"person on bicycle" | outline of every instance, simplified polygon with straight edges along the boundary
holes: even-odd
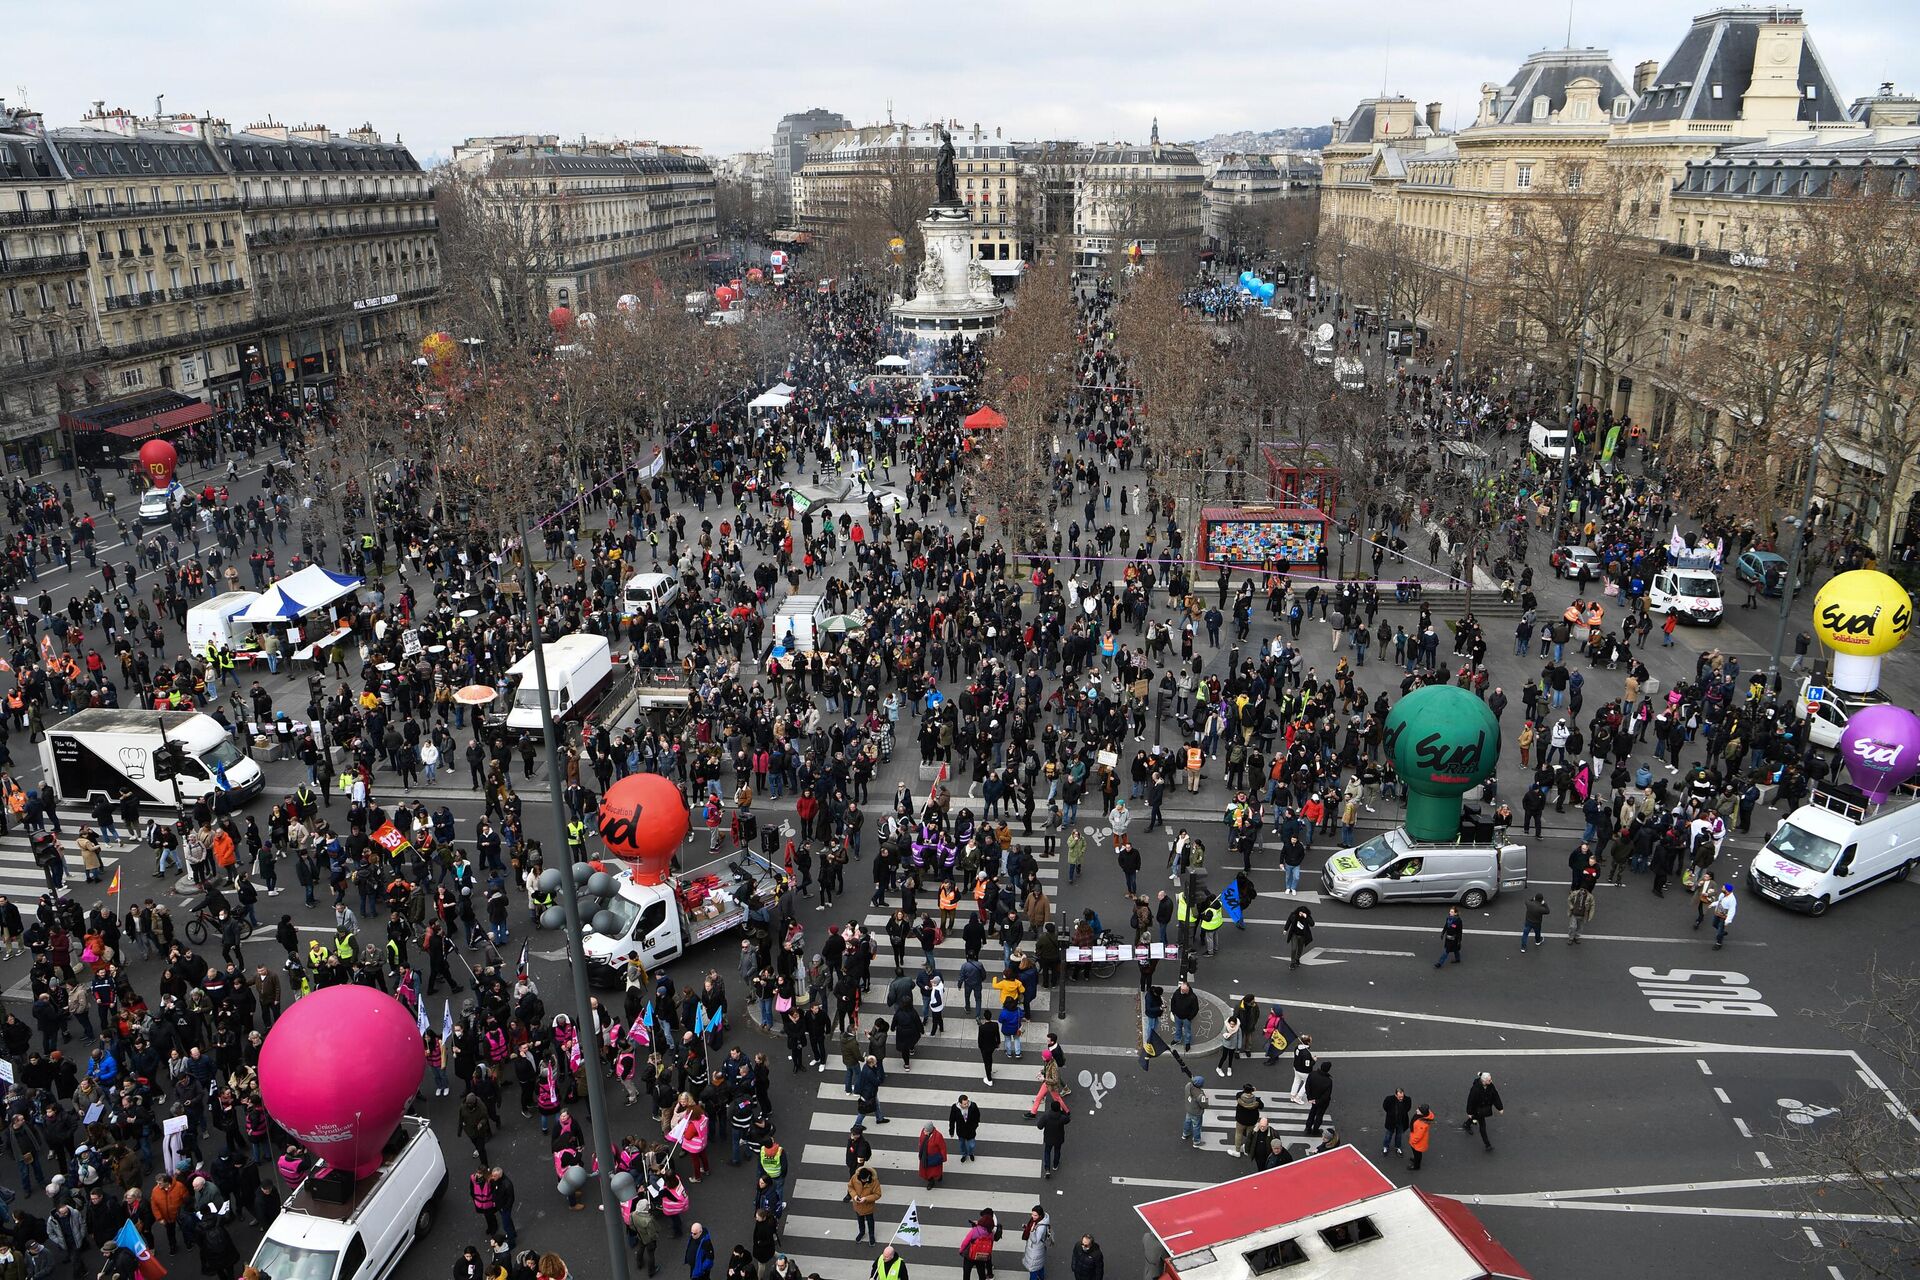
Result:
[[[216,881],[210,879],[205,885],[204,895],[194,906],[194,915],[204,917],[211,923],[218,923],[220,918],[230,912],[230,904],[220,890]]]

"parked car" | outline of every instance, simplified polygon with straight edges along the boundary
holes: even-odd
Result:
[[[1588,569],[1590,578],[1597,581],[1601,576],[1601,560],[1593,549],[1579,545],[1563,545],[1555,548],[1550,555],[1550,562],[1558,578],[1577,578],[1583,565]]]
[[[1787,560],[1773,551],[1750,550],[1741,554],[1735,564],[1735,576],[1741,581],[1758,585],[1763,596],[1776,597],[1782,594],[1787,574]],[[1803,589],[1806,584],[1804,563],[1795,590]]]

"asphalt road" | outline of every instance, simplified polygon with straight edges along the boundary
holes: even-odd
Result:
[[[1549,812],[1548,838],[1531,842],[1530,878],[1555,906],[1545,947],[1519,954],[1520,895],[1506,895],[1470,915],[1463,964],[1435,971],[1441,908],[1357,910],[1307,894],[1319,919],[1315,963],[1288,970],[1279,925],[1287,907],[1271,849],[1255,865],[1261,899],[1199,972],[1210,1010],[1246,991],[1280,1003],[1336,1067],[1332,1120],[1350,1142],[1378,1155],[1380,1098],[1399,1085],[1446,1120],[1419,1175],[1388,1158],[1388,1174],[1466,1200],[1536,1276],[1583,1278],[1695,1257],[1752,1278],[1809,1275],[1807,1225],[1788,1216],[1796,1191],[1767,1182],[1790,1164],[1783,1134],[1808,1132],[1840,1109],[1886,1104],[1870,1085],[1887,1064],[1857,1057],[1821,1016],[1861,988],[1860,974],[1876,955],[1908,964],[1920,941],[1915,885],[1887,886],[1814,921],[1747,901],[1724,951],[1691,929],[1693,909],[1679,888],[1657,900],[1643,876],[1601,891],[1598,915],[1582,947],[1562,942],[1565,855],[1579,835],[1577,817]],[[1224,1150],[1227,1099],[1240,1081],[1255,1081],[1283,1133],[1307,1143],[1285,1068],[1243,1061],[1231,1081],[1211,1073],[1215,1104],[1202,1151],[1179,1142],[1183,1079],[1177,1063],[1139,1066],[1137,1004],[1130,974],[1040,997],[1024,1062],[1000,1064],[989,1088],[959,1003],[955,943],[940,952],[954,1003],[945,1034],[924,1041],[911,1074],[893,1069],[883,1100],[891,1124],[869,1128],[886,1191],[880,1218],[883,1243],[911,1200],[925,1228],[915,1275],[958,1278],[958,1230],[987,1203],[1016,1225],[1037,1202],[1056,1217],[1059,1268],[1079,1231],[1092,1231],[1116,1268],[1138,1263],[1140,1235],[1132,1204],[1249,1171]],[[782,1042],[741,1027],[734,1038],[772,1061],[777,1123],[790,1156],[788,1250],[828,1280],[866,1277],[872,1249],[853,1244],[841,1150],[853,1112],[835,1057],[826,1071],[789,1072]],[[521,1243],[561,1251],[578,1274],[602,1274],[601,1230],[590,1214],[565,1210],[538,1126],[512,1117],[490,1153],[519,1184]],[[453,1133],[454,1097],[421,1102],[443,1136],[454,1184],[439,1224],[396,1273],[406,1280],[442,1275],[461,1244],[482,1236],[461,1194],[471,1152]],[[1051,1029],[1067,1048],[1073,1111],[1062,1174],[1042,1179],[1037,1136],[1025,1119],[1041,1039]],[[912,1173],[914,1138],[964,1090],[986,1110],[978,1164],[953,1164],[942,1188],[924,1189]],[[1735,609],[1719,630],[1683,630],[1674,649],[1647,648],[1646,659],[1662,682],[1691,672],[1694,654],[1707,645],[1763,653],[1772,631],[1764,617]],[[693,1215],[715,1229],[722,1258],[751,1222],[752,1179],[719,1152],[714,1177],[695,1189]],[[1085,879],[1069,888],[1051,863],[1041,873],[1060,908],[1122,911],[1121,876],[1094,852]],[[1471,1076],[1492,1070],[1506,1102],[1491,1155],[1455,1127]],[[1494,680],[1514,695],[1539,662],[1511,655],[1510,620],[1488,623]],[[1217,778],[1167,813],[1170,826],[1215,832],[1226,794]],[[480,809],[460,770],[414,792],[452,805],[464,837]],[[534,935],[535,970],[552,1008],[567,998],[557,936]],[[672,967],[682,982],[712,967],[733,980],[737,955],[724,941]],[[304,908],[293,888],[264,902],[263,921],[284,910],[305,928],[327,930],[326,905]],[[913,738],[904,734],[874,793],[916,780]],[[125,850],[128,892],[166,892],[144,851]],[[856,863],[834,918],[876,918]],[[1887,662],[1887,687],[1911,702],[1915,663],[1897,656]],[[1509,741],[1498,775],[1503,796],[1517,798],[1523,776]],[[1150,889],[1166,833],[1143,836],[1134,825]],[[1325,627],[1304,629],[1310,663],[1332,665]],[[618,1108],[613,1133],[657,1131],[638,1109]],[[1541,563],[1535,567],[1544,609],[1569,600]],[[1189,1064],[1213,1071],[1211,1011]],[[549,819],[542,787],[524,787],[531,828]],[[269,798],[294,785],[295,766],[269,765]],[[1736,866],[1757,846],[1764,823],[1728,844]],[[0,884],[11,885],[22,850],[0,848]],[[305,691],[286,675],[268,684],[285,706]],[[273,963],[279,953],[265,931],[247,950]],[[1608,672],[1593,672],[1588,700],[1610,697]],[[58,602],[78,575],[42,575]],[[1308,886],[1330,846],[1323,836],[1308,864]],[[1375,831],[1398,817],[1384,806],[1362,825]],[[13,961],[8,995],[18,1002],[25,970]],[[1377,661],[1360,674],[1363,686],[1390,678]],[[829,915],[803,912],[813,942]],[[22,776],[34,772],[18,736],[13,745]],[[1389,605],[1382,616],[1410,623],[1414,611]],[[1256,610],[1255,640],[1271,633]],[[1098,830],[1097,804],[1081,820]]]

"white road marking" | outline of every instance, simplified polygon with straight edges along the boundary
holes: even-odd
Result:
[[[1437,936],[1438,929],[1430,926],[1378,924],[1347,921],[1329,921],[1315,920],[1315,932],[1325,929],[1346,929],[1432,935]],[[1583,932],[1582,941],[1614,941],[1653,944],[1700,946],[1699,939],[1690,937],[1614,935]],[[1510,935],[1506,929],[1469,928],[1465,931],[1468,937],[1507,939]],[[1247,916],[1245,924],[1279,927],[1284,926],[1285,920]],[[1727,945],[1763,948],[1770,945],[1764,942],[1729,938]]]
[[[1803,1233],[1813,1247],[1818,1248],[1822,1248],[1822,1240],[1812,1227],[1803,1227]]]
[[[1746,1122],[1741,1118],[1735,1117],[1733,1123],[1743,1138],[1751,1138],[1752,1134],[1750,1129]]]
[[[1714,1092],[1720,1102],[1724,1104],[1730,1104],[1730,1097],[1723,1088],[1715,1087]]]
[[[1624,1041],[1694,1050],[1729,1048],[1705,1042],[1526,1023],[1491,1021],[1481,1019],[1301,1000],[1288,996],[1259,997],[1261,1003],[1364,1015],[1507,1030],[1563,1035],[1610,1041]]]
[[[1771,1169],[1773,1166],[1769,1156],[1763,1151],[1756,1151],[1755,1156],[1757,1161],[1763,1169]]]
[[[1109,1180],[1115,1185],[1148,1187],[1180,1191],[1196,1189],[1216,1185],[1214,1180],[1187,1180],[1132,1177],[1115,1175]]]
[[[1712,1076],[1713,1073],[1706,1059],[1696,1059],[1697,1063],[1703,1075]]]

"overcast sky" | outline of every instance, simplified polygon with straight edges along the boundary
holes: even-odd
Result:
[[[700,5],[658,0],[592,0],[533,5],[492,0],[266,0],[247,6],[193,0],[110,6],[82,3],[9,6],[3,97],[42,110],[51,125],[73,124],[93,99],[149,114],[159,92],[168,111],[210,112],[239,128],[270,115],[284,124],[323,123],[341,132],[366,120],[390,139],[397,131],[424,163],[469,134],[527,132],[651,139],[698,145],[715,154],[765,149],[782,114],[821,105],[854,120],[954,118],[1025,139],[1144,140],[1156,114],[1166,140],[1203,138],[1222,131],[1322,124],[1382,90],[1444,104],[1448,126],[1469,124],[1481,81],[1505,81],[1529,51],[1566,44],[1568,13],[1562,0],[1336,0],[1330,3],[981,0],[938,7],[839,0],[738,0]],[[1813,39],[1849,100],[1890,79],[1906,90],[1920,89],[1920,25],[1913,0],[1813,0],[1804,7]],[[1572,44],[1608,48],[1624,76],[1643,58],[1667,59],[1697,8],[1667,0],[1574,0]]]

